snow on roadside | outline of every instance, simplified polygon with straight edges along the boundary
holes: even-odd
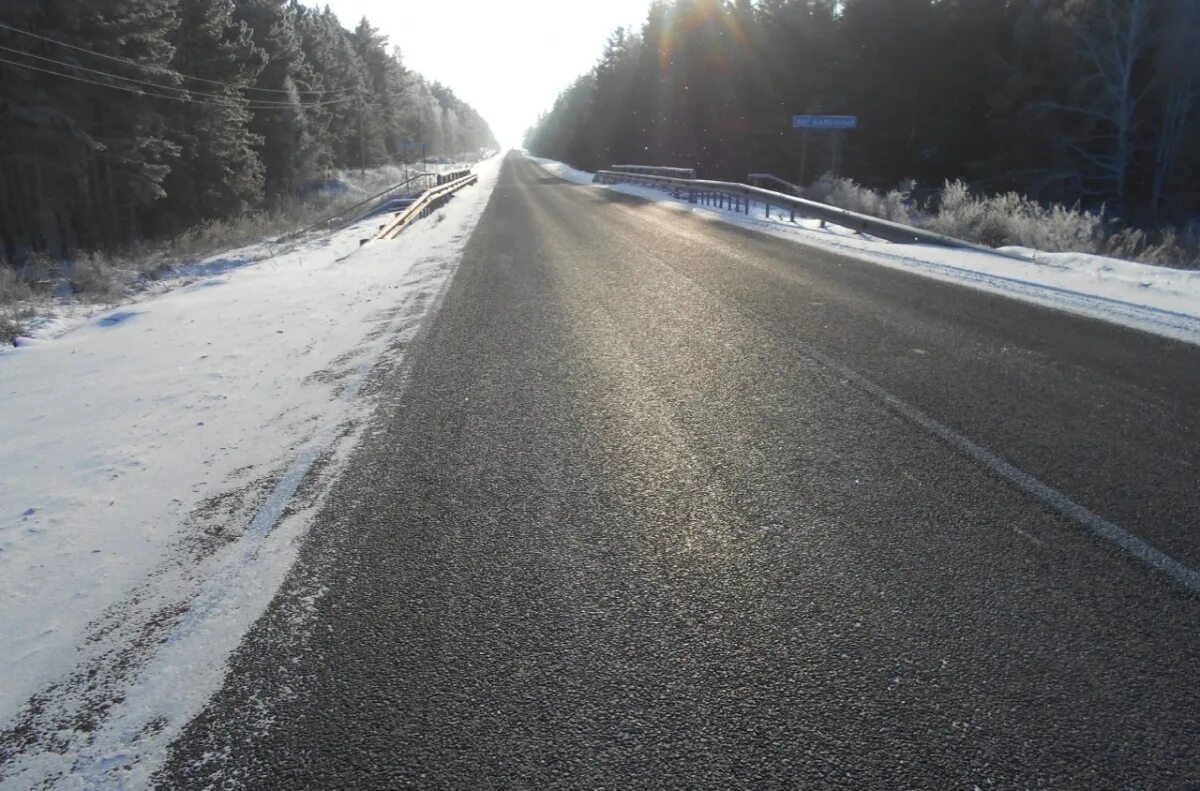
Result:
[[[527,158],[536,163],[554,175],[572,182],[582,184],[593,184],[594,173],[579,170],[560,162],[525,154]],[[656,198],[662,198],[662,193],[655,193]]]
[[[177,289],[199,279],[216,275],[289,252],[297,245],[291,242],[279,243],[271,237],[262,241],[206,254],[194,259],[186,259],[151,278],[138,278],[132,285],[133,290],[120,296],[123,304],[141,302]],[[110,312],[112,305],[108,303],[88,301],[87,297],[75,297],[65,288],[66,293],[50,296],[38,296],[17,307],[27,307],[34,316],[22,322],[23,330],[16,340],[17,346],[27,346],[68,332],[98,315]],[[473,167],[469,162],[433,163],[418,168],[414,166],[380,166],[361,172],[357,170],[339,171],[314,193],[324,192],[345,196],[347,201],[357,202],[403,181],[419,171],[439,173]],[[323,215],[333,214],[346,203],[332,202],[324,208]]]
[[[104,313],[26,346],[0,353],[0,479],[5,483],[0,509],[0,755],[0,787],[143,785],[167,744],[219,685],[224,662],[281,584],[323,486],[344,462],[372,407],[358,392],[376,364],[398,365],[396,342],[412,337],[450,278],[495,185],[502,157],[475,166],[481,180],[394,241],[359,242],[375,233],[378,217],[253,264],[211,275],[182,288]]]
[[[1194,343],[1200,343],[1200,273],[1077,253],[1046,253],[1017,247],[1002,248],[1003,252],[1014,253],[1029,260],[978,252],[914,244],[893,244],[830,225],[822,229],[816,220],[798,219],[794,222],[776,206],[768,219],[765,205],[755,200],[748,215],[720,208],[690,204],[648,187],[624,184],[596,186],[642,197],[708,219],[728,222],[783,238],[946,281],[964,285]],[[592,184],[592,174],[555,161],[531,156],[527,157],[551,173],[574,183]]]

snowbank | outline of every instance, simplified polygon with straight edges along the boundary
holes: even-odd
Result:
[[[526,154],[526,157],[539,165],[554,175],[574,183],[589,184],[593,183],[594,174],[573,168],[563,163],[548,159],[536,157]],[[656,192],[655,197],[662,198],[661,193]]]
[[[86,786],[141,785],[165,746],[221,682],[223,662],[280,585],[323,487],[344,461],[373,405],[358,392],[377,363],[398,364],[398,342],[411,337],[449,279],[497,181],[501,158],[478,164],[479,182],[395,241],[360,244],[382,222],[377,218],[246,266],[198,268],[193,284],[71,324],[45,327],[33,343],[0,353],[0,479],[5,482],[0,519],[0,754],[6,753],[3,732],[21,726],[35,740],[0,771],[0,785],[33,786],[49,777]]]
[[[769,219],[764,204],[754,201],[749,214],[690,204],[648,187],[629,185],[596,186],[635,195],[708,219],[730,223],[885,265],[956,283],[1194,343],[1200,343],[1200,272],[1165,268],[1090,255],[1071,253],[1044,253],[1023,248],[1002,248],[1006,252],[1024,254],[1030,261],[985,253],[911,244],[893,244],[834,226],[820,227],[817,221],[799,219],[792,223],[787,213],[774,206]],[[592,175],[551,160],[529,157],[549,172],[575,183],[592,184]]]

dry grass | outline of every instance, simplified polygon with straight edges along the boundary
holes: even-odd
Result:
[[[24,333],[26,323],[35,316],[35,310],[29,306],[21,306],[17,307],[0,307],[0,345],[14,345],[19,337]]]
[[[0,262],[0,343],[11,344],[36,312],[34,303],[58,295],[93,303],[109,304],[121,301],[150,281],[168,274],[177,267],[285,235],[306,227],[404,179],[404,170],[389,166],[371,170],[361,175],[357,171],[338,174],[338,180],[349,185],[349,190],[339,193],[316,193],[303,200],[292,201],[273,214],[260,212],[229,219],[204,222],[166,241],[140,244],[117,253],[101,252],[80,253],[72,262],[55,261],[40,253],[31,254],[21,267],[15,269]]]
[[[33,289],[27,281],[11,268],[0,266],[0,306],[7,306],[28,300],[33,295]]]
[[[1015,193],[984,196],[972,194],[967,185],[960,181],[950,181],[925,205],[916,205],[910,198],[911,184],[882,194],[848,179],[825,175],[805,192],[806,197],[853,211],[924,228],[965,240],[994,247],[1019,246],[1047,252],[1075,252],[1106,256],[1161,266],[1191,269],[1200,268],[1200,226],[1195,225],[1184,232],[1169,228],[1155,233],[1139,229],[1114,227],[1113,221],[1100,212],[1059,205],[1046,206]]]
[[[29,284],[10,268],[0,266],[0,345],[12,345],[23,330],[25,321],[32,317],[33,311],[28,303],[33,296],[33,290]]]
[[[911,191],[914,185],[909,182],[884,194],[880,194],[849,179],[826,174],[804,190],[804,197],[851,211],[905,224],[913,224],[913,213],[911,207]]]

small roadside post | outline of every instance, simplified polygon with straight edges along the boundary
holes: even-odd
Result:
[[[838,132],[833,141],[832,171],[837,174],[840,163],[841,146],[843,138],[842,131],[856,129],[858,125],[858,117],[850,115],[822,115],[804,114],[792,116],[792,128],[803,130],[801,157],[801,165],[800,182],[804,181],[806,174],[806,169],[808,138],[810,130],[830,130]]]
[[[423,141],[419,142],[413,141],[405,141],[400,144],[403,153],[407,179],[407,173],[409,154],[410,151],[419,151],[421,156],[422,172],[428,171],[427,155],[428,149],[428,143]]]

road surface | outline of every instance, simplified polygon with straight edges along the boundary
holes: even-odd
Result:
[[[163,787],[342,788],[1200,788],[1200,599],[1185,577],[1200,561],[1200,349],[793,244],[610,192],[563,182],[512,155],[441,307],[400,376],[378,383],[379,421],[333,489],[285,587],[234,657],[225,686],[177,743],[159,779]],[[1122,536],[1177,563],[1172,572],[1133,555]]]

